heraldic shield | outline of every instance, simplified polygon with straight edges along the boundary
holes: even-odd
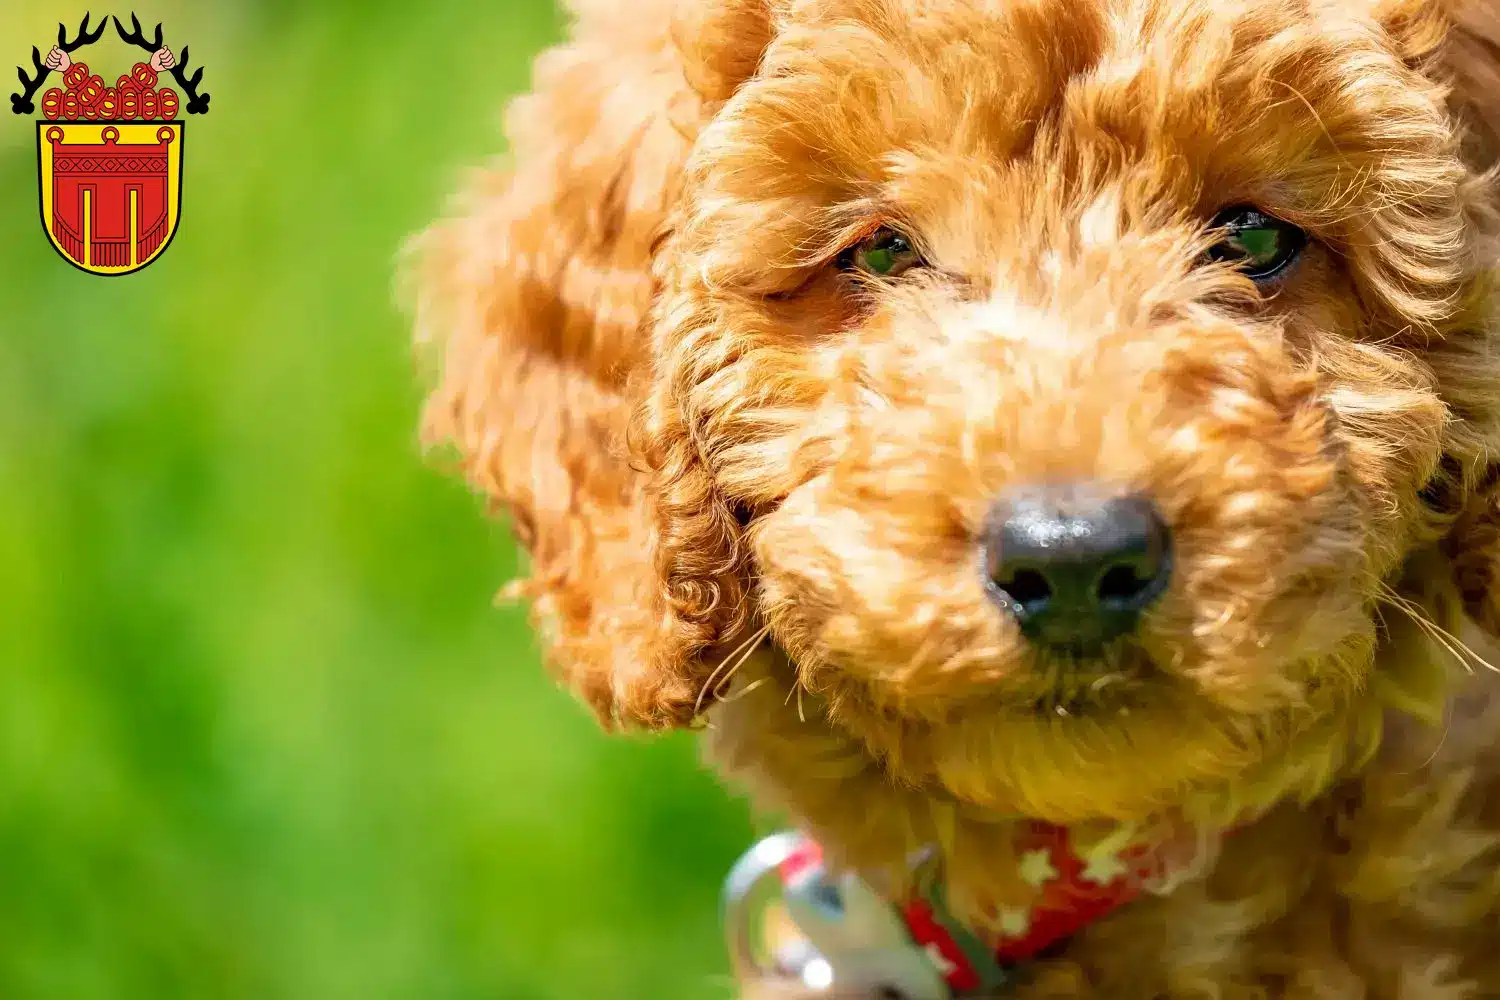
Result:
[[[83,270],[102,275],[126,275],[147,265],[165,250],[175,232],[180,216],[184,122],[113,123],[42,121],[38,125],[42,222],[53,244],[64,257]]]

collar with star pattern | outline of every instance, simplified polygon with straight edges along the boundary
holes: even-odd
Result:
[[[795,977],[814,990],[840,985],[887,986],[911,1000],[942,1000],[995,991],[1011,978],[1011,970],[1030,961],[1174,875],[1168,854],[1123,826],[1083,844],[1067,828],[1033,821],[1017,831],[1016,854],[1021,879],[1036,892],[1030,907],[998,909],[984,934],[961,925],[944,904],[941,884],[928,878],[909,899],[886,901],[854,874],[829,872],[818,843],[797,833],[781,833],[765,839],[743,857],[726,884],[726,916],[738,973]],[[781,917],[765,936],[770,964],[751,958],[743,911],[755,884],[763,875],[780,885]]]

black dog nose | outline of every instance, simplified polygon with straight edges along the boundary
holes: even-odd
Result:
[[[1153,503],[1142,497],[1114,495],[1097,486],[1085,483],[1019,490],[997,501],[991,509],[984,542],[985,570],[992,593],[1017,619],[1025,635],[1035,643],[1077,655],[1095,654],[1107,641],[1135,630],[1141,612],[1164,591],[1169,576],[1171,556],[1169,531]]]

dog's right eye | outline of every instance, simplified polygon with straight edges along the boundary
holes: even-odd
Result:
[[[1259,284],[1265,284],[1280,276],[1296,261],[1307,242],[1307,236],[1300,228],[1250,206],[1236,206],[1219,213],[1211,225],[1223,233],[1224,238],[1209,250],[1208,256],[1211,261],[1234,263],[1247,276]]]
[[[840,269],[858,271],[880,278],[894,277],[912,268],[923,265],[921,257],[905,236],[888,227],[883,227],[845,251],[839,258]]]

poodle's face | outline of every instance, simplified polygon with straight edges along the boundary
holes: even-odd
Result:
[[[1409,64],[1363,4],[1291,5],[1272,0],[976,3],[882,4],[849,0],[787,10],[758,72],[723,107],[696,143],[675,233],[658,260],[664,282],[655,325],[660,369],[721,494],[743,521],[760,619],[837,723],[860,735],[899,777],[986,806],[1056,820],[1145,815],[1267,767],[1374,682],[1380,599],[1405,558],[1434,537],[1435,514],[1422,500],[1448,449],[1449,420],[1490,421],[1470,390],[1473,248],[1466,171],[1438,89]]]

